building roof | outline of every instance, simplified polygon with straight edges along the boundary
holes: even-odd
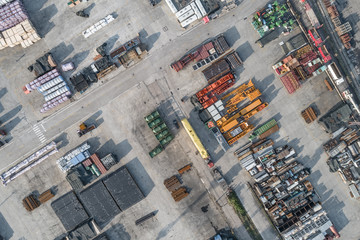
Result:
[[[142,200],[144,196],[129,172],[126,167],[123,167],[118,170],[112,174],[104,178],[103,181],[106,187],[122,211],[128,208]]]
[[[348,121],[349,123],[350,117],[352,112],[349,106],[345,103],[342,103],[338,104],[322,117],[318,121],[326,128],[328,132],[332,133],[341,128],[342,127],[347,126]]]
[[[102,181],[98,181],[80,193],[80,198],[89,214],[93,217],[96,223],[101,227],[105,225],[110,222],[113,217],[120,213],[120,210],[114,201],[108,190],[107,190]]]
[[[56,214],[62,223],[64,227],[67,231],[70,231],[77,227],[80,224],[89,218],[89,217],[83,206],[79,201],[74,193],[75,192],[69,192],[58,199],[51,203],[51,205]]]
[[[89,222],[86,223],[80,226],[70,233],[69,234],[68,236],[70,240],[89,240],[96,236],[95,228],[94,230]]]

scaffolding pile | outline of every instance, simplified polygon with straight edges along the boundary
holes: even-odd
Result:
[[[282,82],[290,94],[294,92],[301,87],[300,80],[304,81],[325,71],[326,67],[322,63],[316,52],[314,52],[309,44],[308,44],[293,52],[282,60],[274,65],[272,67],[279,76]]]
[[[307,239],[305,237],[316,233],[324,239],[323,232],[329,228],[333,232],[335,236],[339,236],[335,228],[333,228],[331,221],[326,217],[326,213],[322,209],[320,203],[313,201],[314,190],[313,186],[307,179],[310,173],[302,164],[295,160],[296,153],[294,149],[287,145],[275,148],[273,147],[274,143],[272,139],[263,139],[257,142],[246,144],[235,151],[234,154],[238,159],[242,168],[246,169],[255,182],[252,186],[254,192],[261,202],[270,218],[278,230],[285,239]],[[317,221],[316,225],[312,224],[319,216],[323,216],[324,221]],[[304,225],[311,226],[305,230],[304,230]]]
[[[268,5],[264,8],[258,11],[253,15],[252,24],[255,30],[256,30],[262,39],[268,32],[278,27],[282,27],[290,31],[292,30],[295,20],[289,10],[286,4],[280,4],[276,1],[273,3]]]

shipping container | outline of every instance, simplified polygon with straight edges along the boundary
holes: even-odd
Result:
[[[271,120],[262,125],[258,128],[254,130],[252,134],[250,135],[249,140],[251,141],[258,137],[260,135],[264,133],[276,125],[277,125],[277,123],[275,119],[271,119]]]
[[[97,168],[101,173],[102,174],[106,173],[107,171],[102,163],[98,157],[96,153],[94,153],[94,154],[90,156],[91,161],[95,164]]]
[[[265,132],[259,135],[259,139],[264,139],[274,133],[278,131],[279,130],[279,126],[277,125],[274,126]]]

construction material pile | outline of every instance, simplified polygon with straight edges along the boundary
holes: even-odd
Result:
[[[52,192],[51,189],[50,189],[40,194],[39,197],[37,197],[33,194],[31,194],[23,199],[23,205],[27,211],[31,211],[43,204],[55,196]]]
[[[4,186],[5,186],[10,182],[22,174],[26,172],[49,157],[50,156],[58,152],[55,142],[52,142],[47,145],[28,157],[26,159],[12,167],[8,170],[4,172],[0,175],[0,178]]]
[[[85,38],[89,38],[88,37],[96,32],[107,25],[114,20],[114,18],[111,14],[100,20],[93,25],[87,29],[82,33]]]
[[[264,8],[258,11],[253,15],[252,24],[254,28],[258,33],[260,37],[264,37],[267,33],[276,28],[279,27],[285,28],[287,31],[291,31],[295,22],[295,20],[286,5],[287,4],[279,4],[276,0],[273,4],[269,4]]]
[[[225,95],[214,103],[206,108],[209,113],[211,118],[206,123],[207,127],[212,130],[218,128],[223,138],[229,145],[233,144],[249,132],[255,127],[248,123],[248,121],[251,117],[268,106],[268,104],[260,99],[261,93],[258,89],[255,88],[251,80],[249,82],[241,85]],[[244,104],[245,100],[249,101]],[[222,140],[220,137],[218,141]]]
[[[179,202],[180,201],[184,198],[188,196],[189,194],[186,188],[181,186],[181,183],[177,177],[175,175],[163,181],[165,186],[171,194],[171,195],[175,201],[175,202]]]
[[[309,170],[295,159],[296,153],[294,149],[287,145],[275,148],[273,147],[274,143],[272,139],[263,139],[257,142],[246,144],[235,151],[234,154],[238,159],[242,168],[247,170],[255,182],[252,186],[254,192],[263,205],[267,213],[278,230],[285,239],[308,239],[308,236],[320,235],[319,239],[323,239],[325,230],[330,229],[336,236],[338,234],[335,228],[332,228],[332,224],[325,212],[321,207],[321,203],[313,201],[314,190],[313,185],[306,179],[310,174]],[[316,222],[304,232],[304,226],[307,226],[311,223]],[[320,215],[323,221],[316,221]]]
[[[275,119],[271,119],[271,120],[262,125],[258,128],[254,130],[252,134],[249,136],[249,140],[253,142],[256,138],[263,139],[269,136],[273,133],[277,132],[279,129],[279,127]]]
[[[145,117],[145,120],[153,132],[156,138],[159,142],[160,143],[156,148],[149,152],[149,154],[152,158],[159,154],[159,153],[163,151],[164,147],[173,140],[173,136],[169,130],[166,124],[162,119],[159,112],[156,109],[155,111]]]
[[[28,84],[25,85],[26,91],[28,93],[36,89],[44,96],[45,102],[40,110],[41,113],[47,112],[49,110],[68,100],[71,93],[70,88],[59,74],[58,69],[54,69],[50,71],[32,81]]]
[[[323,148],[330,158],[327,161],[331,172],[338,172],[340,176],[343,181],[349,188],[350,192],[350,196],[356,199],[360,199],[360,177],[359,173],[360,161],[360,134],[358,129],[352,128],[343,129],[343,132],[337,137],[324,144]]]
[[[66,172],[72,167],[80,163],[86,159],[90,157],[90,153],[89,153],[88,149],[90,149],[90,145],[89,144],[85,142],[84,144],[76,148],[64,156],[60,158],[56,161],[61,171]]]
[[[307,124],[308,124],[316,120],[317,116],[313,108],[311,107],[306,108],[303,112],[302,110],[301,115],[304,119]]]
[[[198,62],[194,66],[193,64],[193,69],[196,70],[214,61],[221,55],[230,49],[230,47],[225,38],[222,34],[221,34],[211,40],[206,42],[200,46],[190,51],[190,53],[184,56],[179,60],[171,64],[171,68],[172,68],[177,72],[181,70],[192,61]]]
[[[81,190],[84,186],[92,182],[101,175],[106,173],[109,169],[117,163],[113,155],[111,154],[106,155],[104,158],[99,159],[98,155],[95,153],[91,155],[91,156],[80,163],[72,167],[68,172],[66,178],[67,180],[75,191]]]
[[[205,109],[212,105],[213,104],[217,101],[219,96],[235,84],[235,78],[233,74],[229,73],[215,82],[209,85],[200,91],[196,93],[196,96],[203,107]]]
[[[290,94],[296,91],[300,86],[300,80],[306,80],[323,72],[327,67],[321,63],[321,61],[316,52],[314,52],[309,44],[308,44],[295,51],[273,66],[273,68],[278,75],[281,76],[280,78],[287,90]]]
[[[0,50],[9,47],[13,47],[20,44],[24,48],[31,46],[34,43],[41,39],[40,38],[32,24],[28,18],[28,15],[23,5],[20,0],[14,0],[0,7]]]
[[[60,104],[68,100],[71,94],[70,88],[69,87],[55,67],[57,66],[55,62],[50,53],[46,53],[45,55],[36,60],[34,64],[29,67],[29,70],[34,71],[38,77],[23,87],[24,94],[28,94],[36,89],[44,96],[45,102],[40,110],[41,113],[44,113],[56,107]]]
[[[346,49],[350,49],[351,48],[351,44],[350,42],[352,38],[351,34],[352,28],[349,22],[342,23],[339,13],[336,7],[335,2],[327,0],[323,0],[324,3],[326,7],[328,13],[335,27],[335,29],[343,44]]]

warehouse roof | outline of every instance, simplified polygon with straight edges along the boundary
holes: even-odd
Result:
[[[318,121],[326,128],[328,132],[332,133],[341,128],[347,126],[348,123],[350,119],[352,112],[349,106],[345,103],[340,103],[335,106],[327,113],[322,117]]]
[[[144,196],[129,172],[126,167],[123,167],[118,170],[112,174],[104,178],[103,181],[106,187],[107,188],[119,207],[123,211],[128,208],[142,200]]]
[[[72,230],[80,224],[89,218],[89,217],[84,208],[77,198],[74,192],[69,192],[58,199],[51,203],[51,205],[53,209],[67,231],[68,231]]]
[[[89,221],[80,226],[70,233],[69,234],[68,236],[70,240],[89,240],[96,236],[95,228],[94,230]]]
[[[80,193],[80,198],[88,212],[94,219],[97,224],[101,227],[107,224],[115,216],[120,213],[120,210],[113,199],[109,192],[104,185],[102,181],[97,182]]]

